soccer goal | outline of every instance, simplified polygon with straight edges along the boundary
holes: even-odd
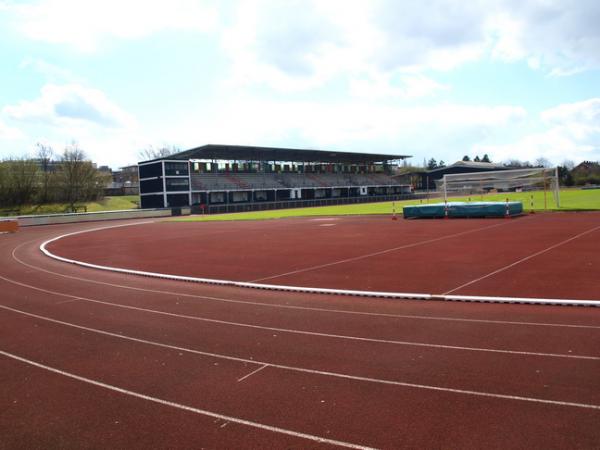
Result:
[[[550,191],[554,197],[556,206],[560,208],[560,198],[558,178],[558,168],[528,168],[523,169],[476,172],[444,175],[443,179],[437,184],[437,189],[443,192],[444,201],[447,201],[449,196],[460,196],[481,195],[489,193],[506,192],[522,192],[538,190],[543,190],[545,195]]]

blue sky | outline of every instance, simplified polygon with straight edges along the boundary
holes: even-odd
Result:
[[[185,149],[209,143],[295,147],[412,155],[415,163],[431,158],[450,162],[487,153],[493,161],[546,159],[558,165],[564,161],[600,160],[600,1],[507,1],[306,0],[222,1],[207,2],[187,0],[105,0],[101,2],[68,0],[0,1],[0,158],[34,154],[37,142],[49,145],[58,153],[75,140],[95,162],[116,167],[137,162],[140,150],[149,146],[173,145]]]

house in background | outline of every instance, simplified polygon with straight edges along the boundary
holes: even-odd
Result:
[[[600,185],[600,163],[591,161],[584,161],[572,169],[570,173],[572,177],[573,181],[575,185]]]
[[[139,195],[139,190],[138,165],[123,166],[117,171],[112,171],[112,181],[105,189],[105,195],[115,196],[122,195]]]

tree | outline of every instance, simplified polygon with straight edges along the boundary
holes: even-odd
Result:
[[[51,199],[51,191],[53,175],[52,165],[51,164],[54,153],[52,147],[39,143],[36,144],[37,150],[36,155],[39,163],[40,173],[40,177],[38,201],[39,204],[48,203]]]
[[[76,203],[84,201],[96,200],[102,197],[103,190],[106,183],[106,175],[99,172],[87,158],[85,152],[74,142],[64,150],[57,175],[57,179],[60,190],[61,199],[67,203],[71,211],[75,211],[75,207]]]
[[[530,168],[534,166],[528,161],[521,161],[517,159],[510,159],[504,163],[505,166],[515,168]]]
[[[561,166],[568,170],[569,171],[573,170],[574,166],[575,168],[575,163],[571,160],[564,160]]]
[[[483,159],[482,157],[481,162],[490,163],[491,163],[491,161],[488,155],[486,154],[484,154]]]
[[[574,184],[574,180],[567,166],[563,165],[564,166],[558,166],[558,173],[559,181],[560,185],[567,186],[573,186]]]
[[[481,161],[478,155],[477,154],[473,161],[476,162],[481,162]]]
[[[574,184],[577,185],[600,184],[600,163],[591,161],[584,161],[576,167],[570,172],[574,180]]]
[[[540,157],[535,160],[535,166],[537,167],[541,167],[548,168],[552,167],[552,165],[550,161],[544,157]]]
[[[181,150],[179,148],[173,145],[164,145],[155,147],[151,145],[139,151],[138,154],[139,158],[144,161],[167,157],[175,153],[177,153]]]
[[[470,157],[468,155],[464,155],[466,156],[463,156],[462,161],[466,161],[466,162],[470,161]]]
[[[432,158],[428,161],[427,165],[427,169],[429,170],[432,170],[438,167],[437,161],[433,158]]]
[[[18,158],[6,160],[1,163],[0,178],[0,205],[5,206],[18,206],[33,203],[37,189],[37,183],[38,167],[36,163],[30,159],[26,158]]]
[[[445,167],[446,167],[446,165],[444,161],[442,160],[441,159],[438,165],[438,167],[442,168]]]

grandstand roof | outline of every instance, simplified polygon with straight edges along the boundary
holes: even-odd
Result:
[[[168,160],[185,160],[196,159],[219,160],[264,161],[307,162],[338,163],[370,163],[404,159],[410,157],[409,155],[400,155],[346,152],[318,150],[248,146],[209,144],[153,160],[151,161]]]

